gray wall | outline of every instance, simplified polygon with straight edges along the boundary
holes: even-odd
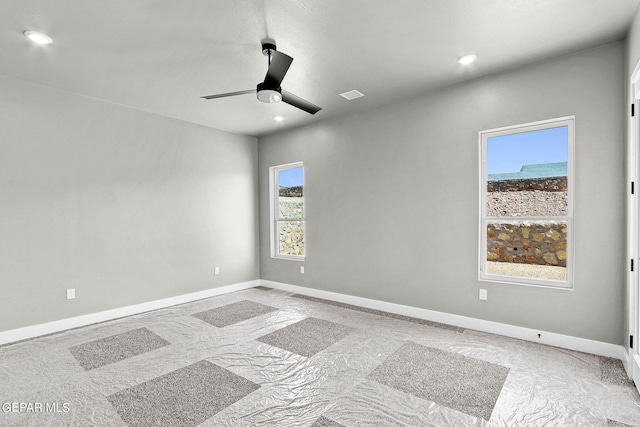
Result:
[[[627,36],[627,46],[628,52],[627,59],[627,75],[629,80],[637,64],[640,59],[640,7],[636,12],[632,25],[629,32]]]
[[[257,184],[257,142],[255,138],[240,136],[0,76],[0,249],[1,331],[203,290],[259,278]],[[77,299],[66,301],[66,288],[76,288]],[[213,276],[215,265],[221,268],[221,275]]]
[[[494,321],[617,344],[623,342],[624,266],[625,235],[624,212],[624,43],[618,43],[485,78],[347,117],[337,118],[259,139],[261,278]],[[575,184],[575,289],[571,291],[481,282],[477,281],[478,187],[478,134],[481,130],[570,115],[576,115]],[[272,259],[269,250],[268,166],[296,161],[305,161],[306,247],[305,276],[299,273],[300,262]],[[488,302],[478,300],[479,287],[488,289]]]

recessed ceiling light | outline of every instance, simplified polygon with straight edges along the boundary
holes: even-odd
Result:
[[[35,43],[43,45],[50,44],[54,41],[47,35],[39,32],[31,31],[25,31],[24,34],[28,38]]]
[[[461,56],[457,59],[458,64],[467,65],[472,63],[477,59],[477,55],[473,54],[469,54]]]
[[[278,122],[282,122],[284,119],[284,117],[282,116],[278,116],[274,117],[274,120]]]

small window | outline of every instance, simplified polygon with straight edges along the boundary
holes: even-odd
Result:
[[[481,156],[480,199],[479,280],[565,288],[572,288],[573,170],[574,117],[569,117],[480,132]]]
[[[302,162],[270,167],[271,219],[271,249],[272,257],[304,261],[305,253],[305,229],[304,206],[304,168]]]

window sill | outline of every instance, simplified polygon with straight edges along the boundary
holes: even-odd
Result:
[[[570,291],[574,290],[573,283],[545,280],[528,279],[520,277],[498,276],[486,275],[482,275],[477,278],[481,282],[501,283],[502,284],[526,286],[562,290]]]
[[[305,256],[297,256],[277,255],[272,255],[271,258],[276,259],[304,262],[305,260]]]

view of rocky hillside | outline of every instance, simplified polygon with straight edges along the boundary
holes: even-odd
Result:
[[[279,190],[279,196],[282,197],[302,197],[303,195],[303,186],[294,186],[290,187],[280,187]]]
[[[487,216],[567,216],[568,197],[566,192],[559,192],[539,191],[524,191],[492,192],[487,194]]]
[[[503,219],[497,219],[487,224],[487,272],[491,274],[524,277],[535,277],[550,280],[564,280],[566,276],[567,246],[567,226],[565,220],[557,219],[516,221]],[[488,181],[487,187],[486,208],[488,217],[558,217],[567,216],[568,210],[567,176],[559,177],[531,178]]]

